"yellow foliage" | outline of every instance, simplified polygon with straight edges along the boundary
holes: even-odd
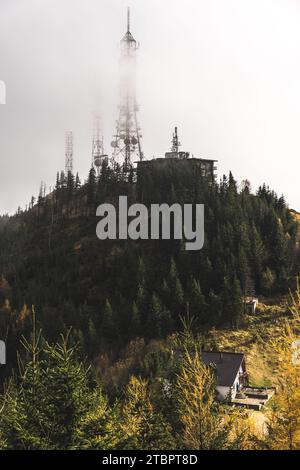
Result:
[[[300,343],[299,339],[300,325],[300,291],[298,286],[295,294],[291,295],[291,300],[289,308],[293,318],[288,322],[286,319],[281,335],[275,337],[271,344],[274,363],[276,367],[278,392],[272,411],[270,412],[269,439],[269,444],[271,448],[278,449],[290,449],[288,450],[300,449]]]
[[[19,326],[24,323],[25,319],[31,314],[31,310],[28,308],[27,304],[24,304],[18,316],[17,321],[17,325]]]

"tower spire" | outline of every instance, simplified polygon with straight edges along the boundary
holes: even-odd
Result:
[[[128,7],[127,10],[127,32],[130,32],[130,7]]]
[[[118,163],[122,163],[116,160],[121,160],[124,168],[126,171],[130,169],[135,161],[143,159],[143,154],[141,146],[141,140],[142,136],[138,122],[138,107],[136,99],[136,61],[137,51],[139,46],[130,31],[130,9],[128,6],[127,13],[127,31],[121,41],[120,80],[120,93],[119,116],[116,127],[116,132],[113,140],[111,144],[113,148],[112,160]]]

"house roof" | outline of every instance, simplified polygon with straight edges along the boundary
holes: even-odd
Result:
[[[224,386],[232,386],[240,368],[244,360],[244,354],[240,353],[218,352],[204,352],[204,350],[201,354],[201,358],[204,364],[208,365],[212,365],[216,370],[217,385]]]

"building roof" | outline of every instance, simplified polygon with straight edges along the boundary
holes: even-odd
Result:
[[[217,385],[231,387],[233,384],[240,368],[244,360],[244,354],[240,353],[236,353],[222,352],[217,351],[215,352],[202,352],[201,355],[202,362],[207,365],[212,365],[216,370]]]
[[[140,161],[134,163],[147,165],[147,164],[155,162],[168,162],[166,163],[172,162],[170,163],[177,162],[208,162],[212,163],[214,162],[218,162],[218,160],[191,157],[183,159],[177,158],[176,158],[156,157],[158,158],[147,159]]]

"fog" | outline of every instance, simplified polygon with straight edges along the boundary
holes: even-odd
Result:
[[[173,127],[177,125],[182,148],[198,157],[218,159],[218,177],[231,170],[237,180],[250,179],[254,191],[263,181],[285,196],[291,207],[300,210],[299,176],[300,172],[300,3],[296,0],[47,0],[0,0],[0,79],[6,83],[6,105],[0,105],[0,213],[15,211],[18,206],[25,207],[32,194],[37,195],[41,180],[45,181],[48,187],[54,184],[57,170],[64,168],[64,132],[71,129],[74,134],[74,168],[84,180],[91,164],[93,112],[101,114],[104,128],[105,150],[110,153],[110,142],[117,116],[119,68],[119,42],[126,30],[126,6],[131,6],[131,33],[140,44],[137,78],[144,152],[146,157],[161,156],[169,149]]]

